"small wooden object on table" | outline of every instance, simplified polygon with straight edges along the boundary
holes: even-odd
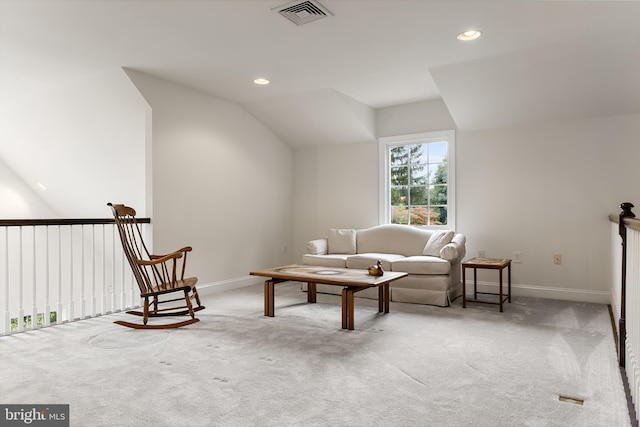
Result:
[[[264,282],[264,316],[275,317],[275,283],[290,281],[308,282],[307,302],[316,303],[316,284],[325,284],[343,287],[342,294],[342,329],[354,330],[354,294],[362,290],[374,287],[379,289],[379,303],[378,312],[389,313],[390,294],[389,283],[408,275],[407,273],[397,272],[386,272],[379,276],[371,276],[366,270],[339,268],[333,268],[303,265],[290,265],[285,266],[249,272],[253,275],[270,278]]]
[[[505,301],[511,302],[511,259],[481,258],[477,257],[461,263],[462,267],[463,301],[463,308],[466,308],[466,268],[473,268],[474,274],[474,299],[467,301],[491,304],[495,304],[499,305],[500,312],[503,312],[503,305]],[[481,292],[477,292],[477,269],[490,269],[499,270],[499,293]],[[479,300],[477,294],[492,295],[497,295],[499,298],[498,302]],[[508,275],[508,282],[507,294],[504,296],[503,287],[503,270],[507,267]]]

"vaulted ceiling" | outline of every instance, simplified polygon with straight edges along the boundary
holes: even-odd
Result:
[[[640,113],[640,1],[530,1],[318,0],[328,11],[327,17],[298,26],[276,12],[289,0],[60,1],[0,0],[0,92],[5,102],[48,87],[66,84],[103,70],[124,67],[151,74],[238,103],[292,146],[368,141],[375,138],[375,109],[442,97],[459,130],[474,130],[553,120]],[[467,43],[456,40],[457,33],[472,28],[481,29],[484,37]],[[269,78],[271,84],[259,87],[252,82],[257,77]]]

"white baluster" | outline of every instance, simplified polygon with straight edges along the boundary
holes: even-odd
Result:
[[[70,285],[69,298],[69,302],[68,309],[69,311],[68,320],[71,321],[75,320],[74,308],[74,268],[73,255],[74,257],[73,248],[73,226],[71,225],[69,226],[70,244],[70,260],[69,264],[70,272],[69,287]]]
[[[49,226],[45,226],[44,231],[45,229],[45,304],[44,317],[43,322],[44,326],[50,326],[50,284],[49,251]]]
[[[31,329],[36,329],[37,327],[38,308],[37,307],[37,255],[36,232],[36,226],[31,227],[32,233],[32,299],[31,322]]]
[[[4,287],[4,291],[5,298],[3,322],[4,322],[2,329],[5,335],[10,334],[11,330],[11,316],[9,308],[9,228],[5,227],[5,264]]]
[[[21,225],[19,228],[19,285],[19,299],[18,322],[18,332],[24,331],[24,315],[23,296],[24,292],[23,287],[23,240],[22,242],[23,234],[23,229]]]

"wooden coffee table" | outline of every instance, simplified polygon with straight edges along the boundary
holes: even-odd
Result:
[[[289,265],[262,270],[253,271],[249,274],[270,278],[264,282],[264,316],[275,317],[275,298],[274,291],[276,283],[291,281],[308,282],[307,302],[316,303],[316,284],[322,284],[342,286],[342,329],[354,330],[354,294],[365,289],[375,287],[379,288],[378,303],[378,312],[389,313],[389,283],[408,275],[408,273],[398,272],[386,272],[381,276],[372,276],[368,274],[367,270],[324,267],[301,265]]]

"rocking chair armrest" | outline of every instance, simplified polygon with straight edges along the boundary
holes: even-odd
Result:
[[[156,259],[165,257],[170,255],[179,254],[178,259],[183,253],[187,252],[191,252],[192,248],[193,247],[187,246],[168,254],[158,255],[150,255],[150,259]]]
[[[178,252],[175,252],[170,254],[159,256],[161,255],[151,255],[149,260],[136,260],[139,265],[155,265],[164,263],[170,260],[178,259],[182,257],[182,254]]]

